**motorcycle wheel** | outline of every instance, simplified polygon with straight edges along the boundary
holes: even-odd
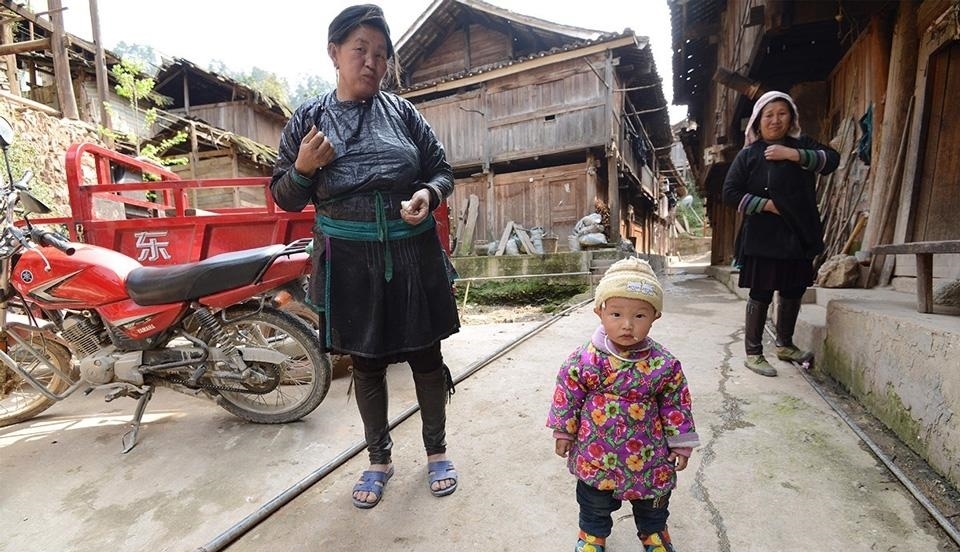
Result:
[[[320,315],[305,303],[300,301],[292,301],[282,307],[281,310],[292,313],[306,321],[315,331],[320,332]],[[332,376],[334,379],[348,375],[351,367],[352,361],[349,355],[334,354],[330,354],[329,357],[332,368]],[[322,339],[322,335],[317,337]]]
[[[17,373],[0,364],[0,428],[33,418],[49,408],[57,402],[41,393]],[[55,394],[59,394],[70,388],[71,382],[63,378],[44,364],[19,344],[11,341],[10,347],[7,353],[17,364],[46,386],[48,390]],[[67,348],[51,340],[34,337],[31,344],[34,348],[44,353],[47,360],[65,374],[72,374],[72,355]]]
[[[280,365],[248,363],[255,373],[266,377],[266,381],[253,381],[242,383],[252,392],[217,391],[219,397],[217,401],[220,406],[240,418],[256,423],[270,424],[285,423],[300,419],[310,413],[322,402],[330,388],[332,376],[330,361],[320,348],[316,331],[301,319],[291,314],[270,308],[259,309],[239,308],[228,312],[229,322],[223,323],[224,334],[239,348],[246,346],[267,348],[284,353],[289,358]],[[236,380],[214,379],[215,384],[227,387],[237,387]]]

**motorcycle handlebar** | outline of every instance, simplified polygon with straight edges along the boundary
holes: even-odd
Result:
[[[68,255],[72,255],[75,253],[76,249],[72,243],[56,233],[35,228],[32,231],[34,241],[42,245],[48,245],[56,248]]]

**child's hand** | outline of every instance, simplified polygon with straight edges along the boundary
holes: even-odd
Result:
[[[573,441],[566,439],[556,439],[555,446],[555,452],[558,456],[566,458],[569,452],[572,447]]]
[[[670,461],[675,467],[676,472],[683,471],[687,467],[688,461],[688,457],[675,453],[676,452],[671,452],[668,457],[668,461]]]

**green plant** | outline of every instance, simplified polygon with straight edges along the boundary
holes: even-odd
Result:
[[[502,305],[511,306],[534,305],[540,306],[545,312],[552,312],[567,302],[572,298],[589,290],[589,286],[582,284],[563,284],[528,279],[502,282],[489,282],[471,285],[468,297],[469,302],[481,305]],[[463,295],[466,291],[466,284],[458,284],[457,289],[458,302],[463,303]]]
[[[150,76],[144,76],[142,62],[125,59],[111,67],[111,73],[117,82],[115,89],[118,95],[127,99],[134,115],[132,131],[128,133],[118,132],[101,127],[101,133],[115,140],[123,140],[131,144],[137,156],[153,162],[158,165],[180,165],[188,163],[185,157],[165,159],[161,156],[171,148],[186,141],[189,135],[183,131],[178,131],[171,137],[156,143],[149,143],[141,145],[143,141],[142,135],[155,124],[159,116],[157,107],[171,104],[171,99],[154,92],[155,81]],[[105,107],[112,118],[116,119],[116,114],[106,102]]]
[[[705,209],[702,199],[697,195],[695,189],[691,188],[687,188],[691,193],[680,200],[677,204],[676,213],[678,217],[682,218],[685,225],[690,230],[690,234],[694,236],[704,236],[705,220]]]

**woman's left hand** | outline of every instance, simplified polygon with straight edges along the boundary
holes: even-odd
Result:
[[[410,200],[401,202],[401,206],[400,213],[402,220],[411,225],[416,225],[423,221],[430,213],[429,207],[430,205],[430,195],[427,189],[422,188],[411,196]]]

